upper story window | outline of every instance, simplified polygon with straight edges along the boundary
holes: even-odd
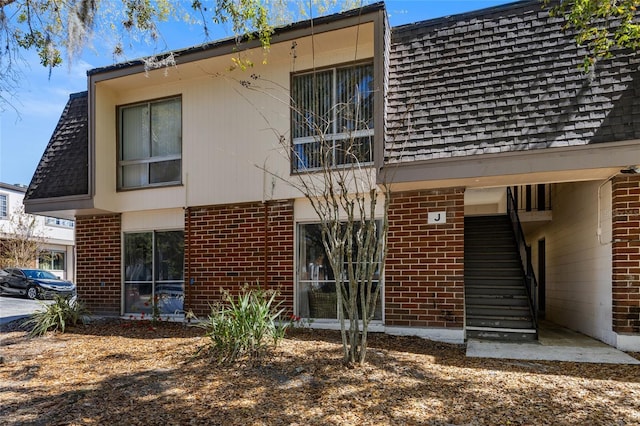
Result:
[[[0,218],[6,218],[8,215],[8,206],[7,195],[1,194],[0,195]]]
[[[165,99],[118,107],[119,127],[119,142],[118,189],[128,189],[155,186],[173,185],[181,183],[182,118],[181,97]]]
[[[373,64],[361,64],[334,68],[308,73],[297,74],[292,77],[292,132],[293,138],[292,165],[293,171],[301,171],[318,169],[356,163],[369,163],[373,161],[372,151],[374,130],[374,115]]]
[[[51,217],[46,217],[45,220],[45,224],[48,226],[56,226],[70,228],[74,228],[75,224],[74,221],[70,220],[63,219]]]

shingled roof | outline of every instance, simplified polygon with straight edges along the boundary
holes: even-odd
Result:
[[[640,138],[640,84],[638,76],[639,55],[617,51],[614,58],[599,61],[589,74],[579,68],[587,51],[577,47],[572,34],[562,31],[563,21],[549,16],[537,0],[530,0],[464,14],[393,28],[390,58],[390,84],[388,94],[388,127],[385,149],[386,162],[404,162],[556,147],[575,146]]]
[[[88,109],[87,92],[79,92],[71,95],[33,176],[24,200],[33,200],[82,195],[88,195],[89,191],[88,158]]]

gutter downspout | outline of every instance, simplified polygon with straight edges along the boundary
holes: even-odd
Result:
[[[191,270],[191,211],[190,207],[185,207],[186,219],[186,233],[185,254],[186,272],[185,299],[185,306],[183,306],[183,310],[185,313],[188,311],[188,307],[190,307],[191,295],[192,291],[190,287],[191,287],[192,283]],[[187,321],[190,322],[192,316],[187,316]]]
[[[264,223],[264,232],[263,239],[264,243],[263,254],[263,264],[264,278],[263,285],[265,290],[269,289],[268,288],[268,240],[269,236],[268,227],[269,218],[268,216],[269,212],[268,203],[267,201],[263,201]]]

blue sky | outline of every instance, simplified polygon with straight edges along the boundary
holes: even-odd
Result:
[[[0,182],[12,184],[28,184],[44,150],[53,132],[70,93],[86,90],[86,70],[113,64],[113,59],[109,51],[95,47],[86,49],[71,66],[65,65],[53,71],[50,77],[47,69],[39,65],[39,61],[35,53],[29,52],[23,55],[30,67],[24,69],[17,98],[13,103],[17,111],[10,109],[0,112]],[[392,26],[402,25],[423,20],[460,13],[512,2],[514,0],[385,0],[387,11]],[[174,24],[162,30],[166,45],[162,43],[161,50],[172,50],[199,44],[205,41],[201,28]],[[142,57],[157,53],[154,46],[140,45],[126,51],[128,58]],[[213,40],[230,36],[222,28],[216,28],[212,35]],[[92,44],[97,47],[97,41]]]

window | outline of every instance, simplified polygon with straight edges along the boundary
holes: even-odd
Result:
[[[40,253],[38,261],[39,268],[52,271],[60,271],[64,272],[66,269],[66,257],[65,252],[61,251],[46,250]]]
[[[45,224],[48,226],[56,226],[70,228],[74,228],[75,224],[75,222],[71,220],[50,217],[46,217],[45,220]]]
[[[297,281],[298,315],[304,318],[323,319],[338,319],[338,312],[336,289],[336,281],[322,242],[321,228],[319,224],[299,224],[298,229],[298,262]],[[374,319],[382,320],[382,292],[380,292],[376,305]],[[374,280],[375,287],[380,284],[380,280]]]
[[[157,231],[154,232],[128,233],[124,235],[124,309],[126,314],[150,314],[155,300],[161,314],[177,314],[183,312],[184,288],[184,236],[183,231]]]
[[[293,137],[292,166],[294,171],[314,170],[324,167],[332,167],[355,163],[370,163],[372,159],[372,144],[374,132],[374,112],[373,65],[369,63],[295,75],[292,79],[292,133]]]
[[[119,160],[118,187],[122,189],[139,188],[153,186],[172,185],[181,183],[181,164],[182,136],[181,97],[154,101],[133,105],[120,107],[118,111],[119,123]]]
[[[0,195],[0,218],[6,218],[8,215],[8,208],[7,195],[1,194]]]

